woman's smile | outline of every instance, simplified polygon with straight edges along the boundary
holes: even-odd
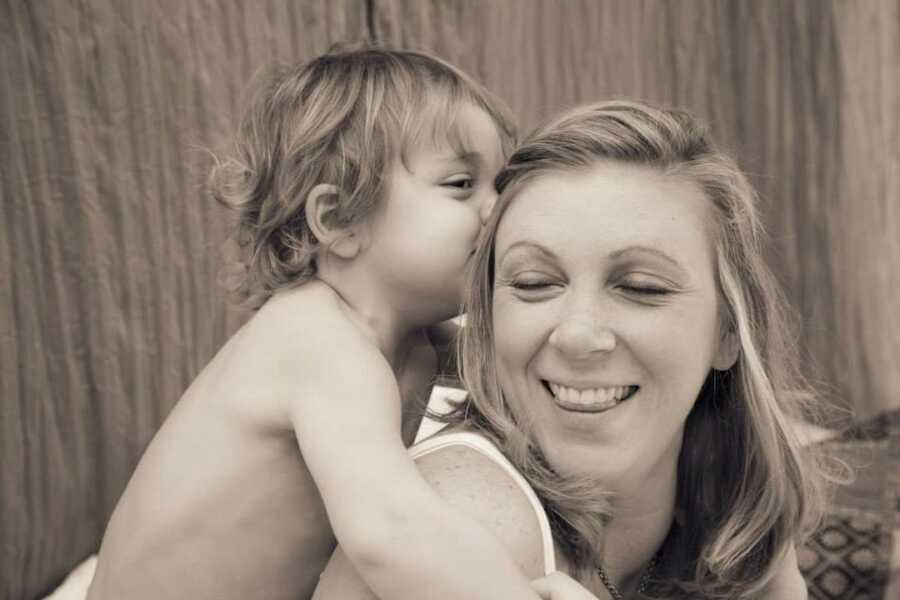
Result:
[[[556,403],[561,409],[576,412],[594,413],[605,412],[616,407],[623,402],[629,399],[638,391],[639,387],[635,385],[597,386],[575,387],[566,385],[548,380],[541,380],[544,386],[554,399]]]

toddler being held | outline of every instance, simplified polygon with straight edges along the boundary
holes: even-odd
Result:
[[[262,305],[194,380],[148,447],[115,510],[104,537],[90,599],[242,598],[299,599],[310,597],[337,540],[373,592],[383,598],[453,598],[538,598],[498,541],[474,521],[453,512],[424,481],[407,454],[442,357],[434,326],[458,314],[465,274],[483,223],[495,201],[493,180],[513,142],[513,125],[503,105],[469,77],[439,59],[417,52],[366,48],[337,50],[276,76],[260,91],[240,124],[234,157],[218,163],[209,181],[214,197],[239,211],[237,238],[246,265],[238,290]]]

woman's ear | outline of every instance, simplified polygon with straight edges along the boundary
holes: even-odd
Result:
[[[348,226],[341,223],[338,210],[341,191],[338,187],[332,184],[317,184],[308,193],[305,203],[305,214],[307,226],[319,242],[324,250],[341,258],[348,259],[354,258],[361,249],[361,233],[356,226]]]
[[[716,370],[721,371],[726,371],[732,367],[737,360],[740,349],[737,333],[730,327],[726,329],[723,328],[716,353],[713,359],[712,367]]]

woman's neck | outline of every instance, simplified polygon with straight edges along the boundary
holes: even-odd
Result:
[[[602,566],[610,579],[623,593],[632,591],[638,587],[648,564],[658,552],[670,530],[674,517],[677,486],[677,461],[670,464],[657,465],[648,476],[640,477],[640,483],[626,484],[618,490],[613,500],[612,517],[606,528],[606,535],[602,557]]]

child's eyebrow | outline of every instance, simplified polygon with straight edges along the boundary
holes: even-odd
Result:
[[[475,167],[482,167],[485,163],[485,159],[482,153],[478,151],[470,151],[457,154],[455,158],[461,162],[463,162]]]

